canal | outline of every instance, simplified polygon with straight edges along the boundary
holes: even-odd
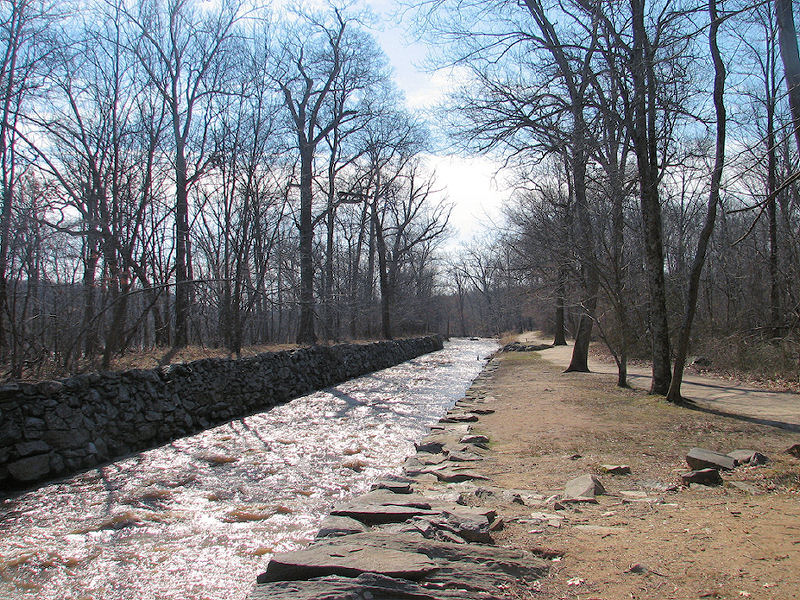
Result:
[[[414,451],[413,445],[466,390],[497,346],[494,340],[452,340],[442,350],[298,399],[277,407],[18,495],[0,502],[0,598],[54,600],[243,600],[273,553],[294,549],[309,542],[333,503],[366,492],[378,476],[398,472],[404,459]]]

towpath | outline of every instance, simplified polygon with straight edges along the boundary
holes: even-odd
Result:
[[[794,393],[769,391],[745,384],[739,384],[717,377],[688,374],[684,378],[682,389],[683,396],[693,401],[699,410],[725,416],[735,416],[743,420],[779,427],[794,431],[800,431],[800,395]],[[569,365],[573,345],[554,347],[540,352],[542,358],[564,368]],[[628,373],[629,384],[636,389],[649,389],[652,377],[649,367],[629,366]],[[617,375],[616,364],[590,358],[589,363],[590,370],[595,373]],[[538,334],[527,334],[520,339],[526,343],[550,343],[550,340]]]

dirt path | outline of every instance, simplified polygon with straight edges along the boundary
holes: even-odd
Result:
[[[495,413],[481,418],[475,429],[491,438],[491,451],[479,467],[500,488],[520,490],[519,503],[496,493],[474,499],[476,503],[495,504],[507,522],[497,541],[501,544],[524,548],[552,561],[551,577],[532,586],[529,598],[627,599],[752,598],[779,600],[800,597],[800,462],[783,451],[800,440],[798,433],[740,419],[676,407],[638,390],[619,390],[610,373],[563,374],[561,350],[503,354],[488,390]],[[768,466],[739,468],[726,476],[724,486],[667,489],[679,483],[686,453],[693,445],[726,452],[739,448],[753,448],[771,457]],[[599,504],[568,505],[562,509],[549,496],[560,493],[568,479],[587,473],[601,474],[605,464],[629,464],[632,474],[625,476],[600,475],[608,493],[598,497]]]
[[[735,385],[721,378],[688,374],[684,378],[682,389],[683,396],[695,402],[700,408],[726,415],[738,415],[750,419],[754,422],[783,427],[795,431],[800,431],[800,395],[786,392],[772,392],[746,385]],[[551,362],[564,368],[569,364],[572,351],[572,345],[555,347],[541,352],[542,357]],[[651,383],[651,373],[649,368],[629,366],[628,372],[630,385],[634,388],[648,390]],[[589,366],[593,373],[617,376],[616,365],[595,359],[589,359]],[[532,343],[550,343],[549,339],[542,338],[536,334],[526,334],[520,340]]]

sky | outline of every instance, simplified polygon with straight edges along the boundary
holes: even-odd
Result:
[[[500,164],[490,158],[478,156],[464,156],[436,152],[427,156],[427,163],[437,174],[437,186],[453,205],[450,221],[454,234],[448,245],[454,250],[462,241],[467,242],[474,236],[479,234],[490,224],[499,220],[501,204],[510,196],[510,190],[503,182],[503,174],[498,172]],[[408,107],[412,112],[427,111],[443,98],[451,82],[446,71],[430,72],[423,68],[428,48],[414,36],[400,20],[397,14],[397,2],[392,0],[362,0],[377,15],[378,21],[375,37],[387,55],[393,69],[396,83],[405,94]]]

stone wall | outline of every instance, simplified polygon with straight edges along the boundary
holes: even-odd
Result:
[[[207,359],[158,369],[84,374],[58,381],[7,384],[0,386],[0,489],[9,489],[74,472],[269,408],[298,396],[441,349],[443,341],[437,336],[394,341],[311,347],[238,359]]]

